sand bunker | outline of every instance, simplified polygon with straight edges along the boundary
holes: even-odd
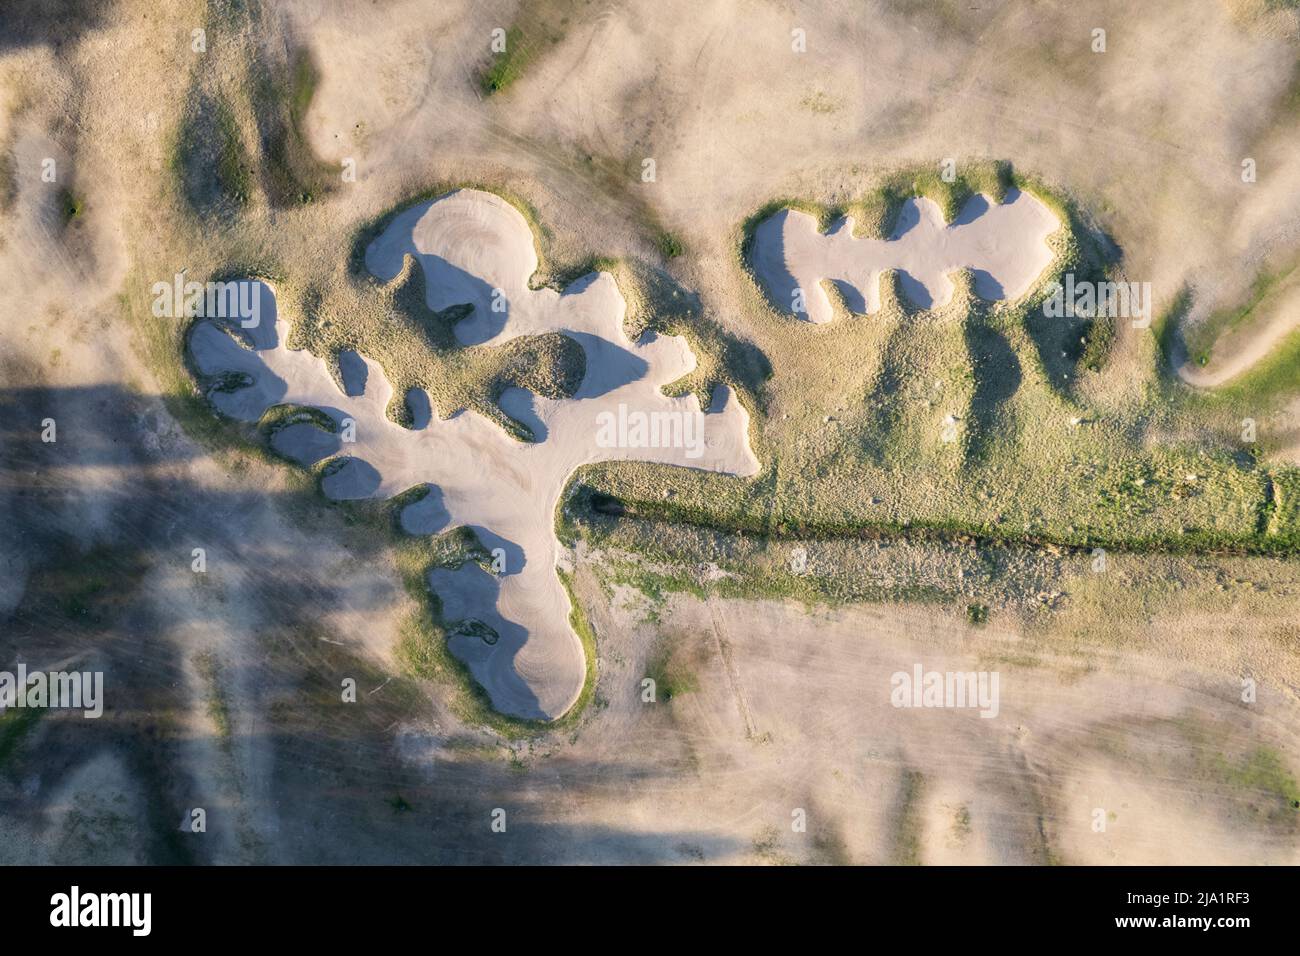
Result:
[[[821,284],[824,279],[835,282],[852,312],[871,313],[880,308],[879,279],[882,271],[899,270],[903,295],[920,309],[940,306],[950,301],[955,287],[947,274],[965,267],[974,271],[976,294],[987,300],[1014,299],[1026,293],[1054,257],[1045,240],[1061,226],[1058,219],[1036,196],[1010,189],[1001,205],[981,195],[971,197],[953,223],[945,225],[939,206],[924,197],[905,200],[891,239],[854,238],[852,217],[840,218],[825,234],[818,231],[816,218],[788,208],[777,212],[756,226],[751,257],[752,268],[775,304],[814,323],[831,321],[832,302]]]
[[[528,718],[558,718],[574,703],[586,679],[583,648],[569,624],[570,602],[555,569],[560,547],[554,536],[554,516],[564,485],[578,466],[604,460],[635,459],[745,476],[756,473],[759,465],[748,444],[748,414],[725,386],[719,386],[705,415],[695,397],[669,398],[660,387],[690,372],[696,364],[685,339],[647,334],[634,343],[623,332],[624,301],[612,276],[600,272],[577,281],[563,293],[527,288],[538,261],[530,228],[518,210],[491,193],[462,190],[401,212],[368,249],[365,264],[382,280],[398,275],[408,253],[424,267],[430,308],[470,302],[475,309],[454,331],[463,343],[499,344],[522,334],[559,332],[573,337],[586,351],[587,375],[573,399],[554,401],[511,388],[500,401],[507,414],[531,426],[539,441],[521,444],[484,417],[465,411],[444,420],[428,416],[427,395],[409,395],[419,427],[406,430],[385,417],[393,388],[380,367],[363,356],[347,356],[344,394],[321,358],[284,347],[289,328],[276,318],[273,292],[263,284],[262,327],[245,333],[209,319],[195,324],[188,342],[196,367],[205,376],[226,376],[223,388],[209,388],[212,404],[230,416],[253,422],[271,405],[290,404],[320,409],[336,423],[355,422],[355,444],[308,424],[291,424],[274,435],[277,449],[304,462],[338,454],[321,486],[332,499],[388,498],[415,486],[430,486],[429,496],[403,510],[402,525],[410,533],[428,533],[466,524],[504,558],[504,572],[492,575],[475,565],[433,571],[429,582],[443,602],[452,652],[467,664],[501,712]]]

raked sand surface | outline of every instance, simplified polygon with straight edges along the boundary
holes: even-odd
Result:
[[[559,546],[554,535],[554,514],[566,481],[577,467],[602,460],[635,459],[746,476],[756,473],[759,465],[748,444],[748,414],[725,386],[719,386],[709,413],[701,415],[697,397],[668,398],[659,389],[692,370],[696,362],[684,338],[648,334],[634,343],[624,333],[625,302],[610,274],[584,276],[563,293],[527,288],[538,262],[530,228],[519,212],[495,195],[465,189],[401,212],[367,250],[366,266],[383,280],[397,276],[408,253],[424,267],[430,308],[470,302],[475,310],[455,328],[463,343],[494,345],[524,334],[559,332],[577,339],[586,353],[587,374],[573,399],[554,401],[512,388],[500,400],[506,413],[531,426],[539,441],[522,444],[479,415],[466,411],[407,430],[386,418],[392,388],[379,365],[362,357],[346,356],[348,395],[339,389],[322,358],[284,347],[289,327],[275,316],[273,291],[263,285],[262,326],[248,331],[249,350],[214,321],[197,322],[188,343],[200,373],[243,372],[254,384],[232,392],[210,391],[209,398],[221,412],[251,422],[274,404],[319,407],[336,422],[355,421],[355,445],[307,424],[289,426],[275,435],[276,448],[307,463],[338,454],[346,457],[321,485],[333,499],[388,498],[414,486],[429,485],[431,495],[405,509],[402,525],[412,533],[431,533],[466,524],[490,547],[504,550],[506,571],[498,576],[471,564],[429,575],[448,621],[473,620],[488,624],[498,637],[491,643],[476,634],[453,634],[449,642],[502,712],[529,718],[558,718],[576,701],[585,680],[584,651],[569,623],[570,600],[556,573]],[[603,447],[600,414],[619,416],[620,405],[627,414],[677,413],[703,422],[703,447]],[[427,396],[415,394],[407,400],[427,408]],[[506,311],[493,311],[493,302],[505,299]]]
[[[820,282],[828,280],[837,283],[851,311],[871,314],[880,308],[879,278],[884,271],[899,270],[904,295],[915,307],[928,308],[947,304],[955,290],[949,274],[964,267],[974,271],[976,294],[987,300],[1015,299],[1026,293],[1054,257],[1045,239],[1061,227],[1058,218],[1035,196],[1012,189],[1000,205],[981,195],[971,197],[951,224],[945,224],[939,207],[926,197],[905,200],[892,236],[886,240],[854,237],[852,217],[838,219],[825,234],[819,231],[815,217],[793,209],[782,209],[757,225],[752,252],[753,269],[775,304],[817,324],[832,320],[832,305]],[[805,308],[797,309],[796,292],[801,292]]]

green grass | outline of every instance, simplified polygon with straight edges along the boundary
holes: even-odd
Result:
[[[484,68],[479,75],[479,84],[483,93],[489,96],[502,94],[520,80],[528,68],[540,60],[563,41],[573,20],[581,21],[591,16],[592,0],[523,0],[516,9],[514,21],[506,31],[504,52],[490,52]]]
[[[65,187],[59,191],[59,206],[62,222],[65,226],[70,225],[80,220],[84,214],[85,208],[81,198]]]
[[[0,714],[0,769],[6,767],[10,759],[19,749],[46,711],[42,708],[9,708]]]
[[[222,745],[229,747],[232,731],[232,725],[227,694],[223,685],[223,669],[220,662],[213,653],[204,651],[196,655],[193,662],[196,671],[204,685],[204,692],[207,713],[215,728]]]
[[[568,595],[572,607],[569,622],[582,644],[586,665],[584,685],[575,703],[565,715],[557,721],[553,722],[552,726],[571,727],[579,721],[594,698],[598,677],[598,656],[597,637],[575,592],[572,575],[558,568],[557,573]]]
[[[1262,359],[1247,372],[1220,388],[1216,394],[1220,401],[1230,401],[1234,406],[1256,415],[1277,406],[1300,390],[1300,330],[1295,330],[1285,337]]]
[[[252,167],[243,144],[239,128],[229,104],[222,102],[217,105],[216,130],[219,146],[216,173],[221,190],[228,198],[241,205],[247,204],[253,193]]]
[[[334,191],[341,183],[340,170],[318,159],[313,153],[303,131],[303,124],[319,79],[319,72],[308,50],[300,49],[293,52],[286,72],[275,69],[264,69],[252,78],[251,89],[252,110],[258,122],[262,151],[264,180],[270,200],[276,207],[287,208],[309,204],[325,194]]]
[[[665,259],[671,259],[679,257],[685,254],[685,249],[681,241],[673,234],[665,231],[659,234],[657,243],[659,250]]]
[[[492,54],[490,65],[480,78],[483,91],[489,95],[502,92],[514,83],[522,74],[530,58],[530,47],[525,42],[524,34],[520,28],[512,26],[506,33],[506,48],[504,52]]]
[[[335,433],[339,430],[336,422],[328,415],[317,408],[288,404],[271,406],[262,414],[257,427],[269,436],[291,425],[307,423],[330,433]]]
[[[1215,755],[1212,762],[1218,776],[1233,786],[1258,793],[1271,805],[1270,809],[1279,810],[1300,811],[1300,788],[1295,777],[1279,753],[1268,747],[1259,747],[1235,760],[1229,759],[1220,753]]]
[[[669,702],[680,696],[698,690],[698,682],[695,676],[673,659],[670,650],[666,649],[657,652],[647,663],[646,676],[654,681],[656,701]]]
[[[925,790],[925,777],[920,771],[904,770],[899,798],[892,865],[917,866],[922,864],[921,852],[923,831],[922,802]]]
[[[1286,282],[1300,266],[1299,262],[1277,269],[1264,269],[1257,274],[1244,301],[1237,306],[1214,311],[1204,321],[1185,331],[1186,349],[1191,360],[1202,366],[1208,364],[1215,345],[1227,334],[1241,327],[1267,309],[1270,297],[1286,287]]]

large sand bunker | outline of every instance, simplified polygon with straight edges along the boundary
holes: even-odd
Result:
[[[633,343],[623,331],[625,303],[612,276],[592,273],[561,292],[527,287],[538,263],[531,230],[519,212],[495,195],[465,189],[401,212],[367,250],[366,266],[385,281],[401,273],[405,255],[413,255],[424,269],[430,308],[470,303],[475,310],[454,329],[461,342],[492,345],[529,333],[560,332],[578,340],[586,354],[586,376],[573,399],[554,401],[512,388],[500,399],[503,411],[530,426],[538,441],[523,444],[480,415],[463,411],[443,420],[417,415],[416,429],[400,427],[385,416],[393,391],[381,367],[362,356],[348,355],[345,395],[320,357],[284,347],[289,327],[276,318],[273,293],[264,285],[261,325],[236,342],[237,323],[197,322],[188,341],[196,367],[206,377],[235,371],[252,383],[232,391],[210,388],[208,397],[221,412],[252,422],[274,404],[319,408],[338,425],[355,422],[355,444],[307,423],[290,425],[273,436],[277,449],[306,463],[342,454],[321,485],[333,499],[388,498],[415,486],[430,486],[430,495],[404,509],[401,525],[410,532],[429,533],[465,524],[504,559],[504,571],[494,575],[473,564],[431,572],[430,583],[442,601],[452,652],[465,662],[501,712],[528,718],[558,718],[576,701],[585,681],[584,651],[569,623],[570,599],[556,572],[559,549],[553,519],[566,481],[577,467],[602,460],[634,459],[747,476],[759,470],[748,444],[748,414],[725,386],[719,386],[706,415],[695,397],[667,398],[660,387],[692,371],[696,362],[684,339],[647,334]],[[407,396],[413,408],[428,407],[427,395]]]
[[[939,207],[926,197],[905,200],[892,236],[887,240],[854,237],[852,217],[841,218],[825,233],[820,232],[815,217],[793,209],[782,209],[756,226],[751,256],[752,267],[774,303],[817,324],[832,320],[832,302],[821,284],[824,279],[835,282],[852,312],[871,313],[880,308],[879,279],[883,271],[898,270],[904,295],[918,308],[938,307],[950,301],[954,287],[947,274],[964,267],[973,270],[975,293],[987,300],[1015,299],[1026,293],[1054,257],[1045,240],[1061,226],[1056,216],[1035,196],[1012,189],[1000,205],[979,194],[969,199],[953,223],[945,224]]]

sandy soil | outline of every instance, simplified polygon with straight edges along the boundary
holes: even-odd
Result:
[[[596,608],[605,705],[572,745],[553,745],[519,755],[504,809],[520,828],[494,839],[471,811],[465,824],[468,852],[509,862],[539,855],[562,862],[927,863],[1010,864],[1222,860],[1295,864],[1300,850],[1294,821],[1261,792],[1217,780],[1211,771],[1186,764],[1187,728],[1221,728],[1214,746],[1234,760],[1264,740],[1295,758],[1288,730],[1298,705],[1293,693],[1273,684],[1248,708],[1237,699],[1239,680],[1219,667],[1169,666],[1167,658],[1128,648],[1119,662],[1093,669],[1047,655],[1028,664],[1026,637],[996,626],[981,632],[945,613],[907,607],[816,612],[780,603],[675,599],[661,611],[662,623],[648,622],[635,592],[620,592],[613,603]],[[891,675],[919,663],[934,670],[999,670],[1001,679],[1001,712],[990,720],[973,711],[899,709],[890,704]],[[440,805],[468,760],[442,737],[411,725],[402,740],[406,760],[427,775],[427,801]],[[693,685],[670,701],[644,702],[640,689],[649,656],[666,642]],[[1092,829],[1098,808],[1107,822],[1104,832]],[[797,810],[804,810],[806,829],[794,828]],[[793,632],[816,637],[792,644]],[[1265,805],[1275,818],[1256,818]]]

